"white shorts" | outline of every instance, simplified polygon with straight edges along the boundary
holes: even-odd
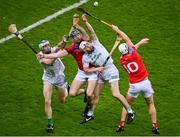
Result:
[[[78,71],[74,79],[76,80],[83,81],[95,80],[99,80],[98,79],[97,73],[86,73],[83,71],[79,69],[78,70]]]
[[[60,74],[62,75],[57,75],[54,77],[49,77],[45,76],[41,79],[43,79],[43,83],[46,84],[51,84],[59,88],[66,88],[67,86],[68,85],[64,74]]]
[[[110,64],[106,66],[105,67],[102,73],[99,73],[98,78],[98,83],[104,83],[105,81],[109,81],[107,82],[111,83],[115,81],[119,80],[119,72],[115,65],[114,64]]]
[[[140,92],[142,91],[142,93],[144,97],[144,98],[151,97],[149,96],[153,95],[154,91],[152,87],[151,82],[147,79],[145,80],[144,80],[140,82],[132,84],[129,84],[128,96],[129,95],[132,97],[137,98]]]

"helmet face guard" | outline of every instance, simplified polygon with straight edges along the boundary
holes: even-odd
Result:
[[[86,48],[87,41],[82,41],[79,46],[79,50],[80,49],[85,52],[86,52],[85,48]]]
[[[42,40],[39,44],[39,48],[41,49],[46,45],[50,45],[49,41],[47,40]]]
[[[70,35],[70,37],[72,37],[78,34],[80,34],[80,33],[76,28],[74,29],[73,30]]]
[[[39,43],[39,47],[43,53],[47,54],[51,53],[51,50],[49,41],[45,40],[43,40]],[[48,45],[49,45],[49,46],[48,50],[47,48],[42,48]]]
[[[129,50],[127,44],[125,43],[121,43],[123,44],[120,44],[118,48],[121,54],[123,55],[128,54]]]

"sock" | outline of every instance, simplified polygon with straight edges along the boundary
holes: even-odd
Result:
[[[67,89],[68,95],[69,96],[70,89],[70,85],[67,85]]]
[[[157,128],[158,128],[158,124],[156,123],[152,123],[152,127]]]
[[[124,127],[124,123],[126,122],[121,120],[119,124],[119,127]]]
[[[84,89],[84,95],[85,93],[84,98],[84,102],[86,103],[87,102],[87,98],[86,89]]]
[[[129,113],[133,113],[132,109],[130,108],[132,107],[128,107],[126,109],[128,114]]]
[[[93,112],[92,108],[90,107],[88,111],[87,116],[93,116],[94,113]]]
[[[48,124],[53,125],[53,123],[52,119],[48,119]]]
[[[84,94],[86,94],[87,89],[84,89]]]

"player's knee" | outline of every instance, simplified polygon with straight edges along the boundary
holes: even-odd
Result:
[[[94,99],[92,99],[96,101],[97,100],[98,101],[99,99],[99,95],[95,95],[94,93]]]
[[[88,91],[87,93],[86,91],[87,96],[91,97],[93,93],[92,91]]]
[[[51,99],[45,99],[45,105],[51,105]]]
[[[150,106],[154,105],[154,102],[152,98],[150,97],[148,98],[146,98],[146,102],[148,106]]]
[[[119,98],[120,94],[121,93],[115,92],[113,92],[112,95],[113,97],[118,98]]]
[[[71,92],[70,91],[69,96],[73,97],[77,95],[75,94],[77,93]]]

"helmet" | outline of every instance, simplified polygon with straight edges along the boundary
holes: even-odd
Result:
[[[48,40],[41,40],[39,44],[39,48],[42,49],[43,46],[50,44]]]
[[[75,28],[75,30],[74,28],[70,35],[73,36],[74,36],[80,33],[78,30],[78,29]]]
[[[126,43],[121,43],[123,44],[120,44],[118,48],[121,54],[123,55],[128,53],[128,48]]]
[[[85,48],[87,43],[87,41],[82,41],[79,46],[79,50],[80,49],[85,52],[86,52]]]

